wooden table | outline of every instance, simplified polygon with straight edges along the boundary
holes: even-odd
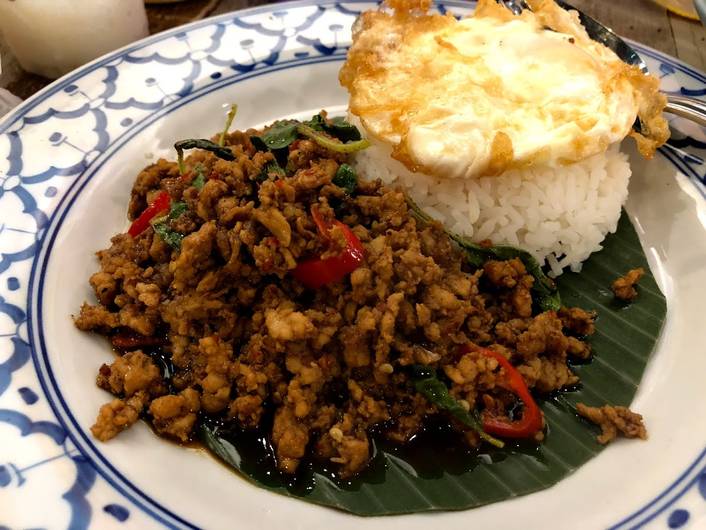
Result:
[[[569,0],[573,5],[607,25],[623,36],[630,38],[677,57],[697,68],[706,71],[706,29],[699,23],[669,13],[663,8],[647,0]],[[267,0],[190,0],[180,3],[151,5],[147,7],[151,34],[208,16],[267,3]],[[3,58],[3,71],[0,75],[0,87],[4,87],[23,99],[28,97],[52,81],[40,76],[24,72],[12,56],[0,35],[0,53]]]

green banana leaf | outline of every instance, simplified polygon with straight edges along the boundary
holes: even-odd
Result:
[[[374,457],[368,470],[352,481],[340,482],[330,470],[307,463],[295,480],[277,474],[271,454],[264,450],[266,439],[255,434],[230,431],[221,426],[204,425],[200,433],[203,444],[227,464],[258,486],[283,494],[365,516],[374,516],[426,511],[467,509],[527,494],[554,485],[604,449],[595,439],[596,429],[575,414],[575,404],[580,401],[590,405],[630,405],[658,338],[666,315],[666,302],[651,273],[637,235],[627,216],[623,212],[616,233],[606,237],[603,250],[592,255],[585,263],[581,273],[564,273],[557,282],[563,304],[598,311],[597,333],[590,340],[595,354],[591,362],[572,366],[582,381],[575,391],[561,393],[541,403],[548,425],[547,437],[542,444],[506,444],[505,449],[483,448],[481,454],[470,451],[442,425],[432,426],[409,448],[402,449],[376,440]],[[615,300],[610,289],[612,280],[639,265],[647,272],[640,282],[638,299],[629,304]],[[623,443],[650,443],[640,441]]]

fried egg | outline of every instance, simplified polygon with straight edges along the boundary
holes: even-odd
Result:
[[[622,62],[611,50],[589,38],[575,13],[561,9],[551,0],[531,0],[532,10],[516,16],[492,0],[480,0],[473,16],[459,20],[450,15],[427,14],[427,0],[389,0],[387,9],[363,13],[353,28],[353,43],[339,78],[350,94],[349,110],[371,138],[392,147],[392,156],[412,170],[444,178],[469,178],[499,174],[507,170],[535,166],[557,167],[570,164],[605,151],[608,146],[630,135],[636,136],[641,153],[649,157],[668,137],[668,128],[661,114],[665,101],[658,91],[658,80]],[[640,118],[642,135],[631,130],[636,118]]]

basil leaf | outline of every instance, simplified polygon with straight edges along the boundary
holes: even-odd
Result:
[[[269,150],[281,149],[289,146],[297,137],[297,127],[301,124],[295,120],[276,121],[271,127],[260,136],[261,139]]]
[[[343,163],[339,167],[332,181],[332,183],[344,189],[345,192],[349,195],[353,195],[357,187],[358,178],[356,172],[350,165]]]
[[[179,201],[177,202],[172,202],[169,213],[165,216],[154,220],[152,223],[153,231],[165,242],[175,249],[179,249],[181,245],[181,242],[185,236],[182,234],[171,229],[170,225],[170,221],[177,219],[187,211],[188,211],[188,205],[184,202]]]
[[[184,235],[177,232],[169,228],[168,222],[164,221],[157,223],[153,224],[153,228],[156,234],[158,234],[163,241],[168,244],[175,249],[179,249],[181,245]]]
[[[211,152],[220,158],[229,161],[236,160],[230,148],[219,146],[218,144],[206,139],[184,139],[186,140],[177,141],[174,145],[174,147],[177,152],[177,157],[180,174],[184,174],[183,151],[190,149],[202,149]]]
[[[503,442],[489,435],[483,431],[481,423],[477,413],[472,414],[468,411],[454,398],[449,394],[448,389],[444,383],[438,379],[435,369],[419,366],[412,367],[413,382],[415,390],[424,396],[429,402],[446,411],[466,426],[477,432],[482,439],[495,446],[501,448],[505,446]]]
[[[326,129],[327,125],[325,120],[321,114],[317,114],[312,117],[311,120],[302,122],[307,125],[313,129],[319,131],[323,131]]]
[[[355,141],[359,141],[362,137],[358,128],[350,123],[344,118],[339,116],[331,119],[326,126],[326,130],[331,134],[343,142]]]
[[[202,149],[213,153],[218,157],[228,161],[236,160],[230,148],[221,146],[207,139],[185,139],[175,143],[174,146],[178,153],[182,152],[189,149]]]
[[[267,171],[281,177],[286,177],[286,171],[277,163],[278,162],[274,160],[272,161],[267,163],[266,167]]]
[[[313,129],[305,124],[300,124],[296,127],[298,133],[312,140],[321,146],[332,151],[342,153],[352,153],[366,148],[370,145],[369,141],[365,139],[349,142],[342,142],[336,138],[332,138],[327,134]]]
[[[179,201],[177,202],[172,202],[169,213],[167,216],[167,220],[171,220],[176,219],[186,212],[188,209],[187,203]]]
[[[300,135],[307,137],[315,141],[324,147],[341,152],[352,152],[367,147],[367,141],[363,140],[358,129],[340,116],[327,121],[321,114],[316,114],[309,121],[301,122],[294,120],[283,120],[273,123],[271,127],[259,136],[252,136],[251,141],[258,151],[285,149]],[[324,135],[329,134],[334,140]]]
[[[266,163],[259,175],[257,180],[262,181],[266,180],[272,175],[279,177],[286,177],[286,171],[280,166],[276,160],[273,160]]]
[[[265,152],[269,151],[268,147],[267,146],[261,137],[256,135],[252,135],[251,137],[250,135],[250,140],[253,145],[258,152]]]
[[[202,190],[205,185],[206,180],[204,175],[200,168],[199,170],[198,168],[197,175],[192,181],[190,184],[198,190]]]

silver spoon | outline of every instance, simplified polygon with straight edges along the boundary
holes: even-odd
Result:
[[[558,5],[567,10],[574,10],[578,12],[580,20],[590,38],[603,44],[610,49],[624,62],[631,65],[635,65],[646,74],[649,73],[647,66],[635,50],[609,28],[562,0],[556,0]],[[706,103],[695,98],[666,94],[667,102],[664,111],[691,120],[706,128]],[[525,9],[530,9],[525,0],[497,0],[517,16]]]

